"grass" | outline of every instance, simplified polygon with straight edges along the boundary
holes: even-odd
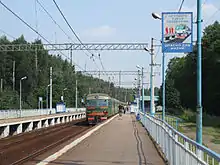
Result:
[[[203,145],[209,148],[217,153],[220,153],[220,117],[212,116],[204,113],[203,116]],[[195,140],[196,136],[196,113],[188,110],[184,110],[182,114],[178,116],[184,120],[184,122],[181,122],[178,126],[178,131],[184,134],[194,140]],[[217,163],[216,160],[212,160],[212,158],[206,155],[208,154],[204,153],[204,160],[207,160],[209,164],[214,165]]]
[[[218,134],[214,135],[213,134],[213,139],[210,141],[215,144],[220,144],[220,135],[216,135]]]
[[[220,139],[212,139],[211,142],[215,144],[220,144]]]

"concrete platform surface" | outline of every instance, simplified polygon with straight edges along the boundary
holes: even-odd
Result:
[[[136,165],[161,165],[165,164],[163,160],[159,155],[154,146],[152,142],[148,136],[145,129],[136,121],[134,116],[129,114],[122,115],[122,119],[116,118],[106,125],[102,127],[89,137],[73,148],[61,156],[56,160],[48,164],[51,165],[65,164],[72,165],[109,165],[113,164]]]
[[[81,113],[79,112],[65,112],[67,113],[52,114],[44,115],[32,116],[17,118],[16,118],[0,119],[0,124],[4,124],[9,123],[19,122],[29,120],[41,119],[47,117],[61,116],[71,114]]]

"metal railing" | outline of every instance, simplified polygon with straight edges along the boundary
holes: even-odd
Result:
[[[170,165],[220,165],[220,155],[216,153],[204,146],[199,144],[182,134],[176,130],[166,122],[162,121],[161,119],[152,117],[148,115],[144,116],[145,115],[141,112],[140,111],[141,121],[142,123],[152,137],[159,146],[160,146],[161,150],[164,154]]]
[[[22,117],[39,116],[42,115],[46,115],[55,114],[56,112],[55,108],[51,109],[24,109],[20,111],[21,110],[0,110],[0,119],[19,118]],[[68,113],[69,112],[81,112],[85,111],[85,108],[66,108],[66,112]]]
[[[178,130],[178,129],[180,125],[180,124],[186,122],[184,120],[175,116],[169,115],[168,116],[166,113],[165,118],[166,123],[167,123],[177,130]],[[162,114],[155,114],[155,118],[158,118],[162,120]]]

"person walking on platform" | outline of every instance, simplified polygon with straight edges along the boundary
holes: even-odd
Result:
[[[119,119],[122,119],[122,110],[123,110],[121,105],[119,105],[118,109],[119,107]]]

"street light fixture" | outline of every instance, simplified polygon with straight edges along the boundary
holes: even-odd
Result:
[[[22,93],[22,80],[28,79],[27,78],[27,76],[25,76],[21,78],[20,81],[20,114],[21,116],[21,111],[22,107],[21,103],[21,99],[22,95],[21,97]]]
[[[135,66],[139,69],[140,69],[142,68],[138,65]]]
[[[156,13],[152,13],[152,17],[155,19],[163,20],[162,19],[160,15]]]
[[[145,51],[150,52],[150,49],[148,48],[144,48]]]
[[[64,88],[62,91],[63,101],[64,99],[64,91],[68,90],[66,89],[68,88]]]
[[[27,76],[25,76],[20,79],[22,80],[27,79]]]

